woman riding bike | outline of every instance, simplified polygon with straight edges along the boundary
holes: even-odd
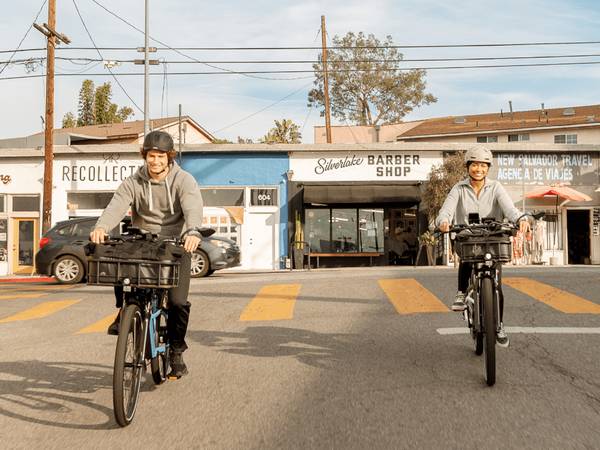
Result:
[[[518,221],[522,214],[514,205],[503,186],[497,181],[488,179],[487,175],[493,161],[493,157],[489,148],[477,147],[468,150],[465,154],[465,162],[468,173],[468,178],[459,182],[452,188],[442,206],[435,222],[436,226],[443,232],[449,232],[451,223],[461,225],[468,224],[468,217],[470,213],[477,213],[479,217],[485,218],[489,217],[501,221],[505,218],[513,222]],[[471,264],[460,262],[458,273],[458,290],[452,307],[453,311],[462,312],[465,308],[465,295],[471,271]],[[503,347],[509,347],[509,339],[502,322],[504,301],[501,286],[501,267],[499,277],[500,305],[500,328],[497,334],[497,344]],[[529,221],[525,218],[519,221],[519,229],[525,234],[530,228]]]

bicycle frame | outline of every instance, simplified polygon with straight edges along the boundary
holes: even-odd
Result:
[[[143,332],[144,336],[143,347],[145,349],[149,340],[150,349],[150,353],[146,358],[156,358],[159,354],[163,354],[167,352],[168,342],[164,342],[160,345],[156,345],[153,339],[147,338],[154,336],[157,330],[157,319],[163,314],[168,315],[163,304],[163,299],[166,294],[165,289],[149,288],[143,288],[129,287],[128,291],[126,286],[124,289],[125,303],[132,303],[133,296],[133,303],[136,303],[144,313]],[[131,295],[126,295],[127,292]]]

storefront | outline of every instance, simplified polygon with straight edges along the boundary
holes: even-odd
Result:
[[[320,266],[385,265],[392,264],[414,264],[418,250],[418,237],[427,225],[420,210],[422,185],[427,178],[433,166],[442,163],[442,150],[421,145],[412,146],[389,144],[374,145],[331,146],[305,151],[295,151],[290,154],[290,179],[289,194],[290,216],[290,246],[298,254],[307,253],[308,248]],[[302,259],[295,257],[295,266],[303,265]]]
[[[494,164],[490,172],[490,177],[499,180],[506,188],[518,208],[533,212],[544,211],[546,216],[534,225],[533,235],[518,242],[515,262],[539,264],[600,264],[600,233],[598,227],[598,218],[600,214],[600,195],[595,191],[599,183],[600,171],[600,153],[596,150],[587,150],[585,145],[578,148],[566,150],[561,148],[542,151],[509,151],[510,147],[494,153]],[[570,201],[559,196],[546,196],[538,198],[528,198],[528,193],[540,186],[554,186],[566,185],[590,197],[592,201],[582,202]]]
[[[233,146],[218,146],[191,146],[183,159],[182,167],[193,175],[200,186],[204,203],[204,224],[216,230],[218,235],[228,237],[239,244],[241,252],[241,267],[245,269],[278,269],[284,267],[287,251],[287,195],[286,178],[288,170],[288,157],[285,151],[267,152],[263,150],[251,150],[240,152],[239,146],[234,146],[238,151],[225,151],[221,149]],[[210,151],[211,147],[219,149]]]

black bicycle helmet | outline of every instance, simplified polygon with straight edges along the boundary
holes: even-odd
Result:
[[[152,150],[165,152],[174,151],[174,143],[172,137],[167,132],[161,131],[152,131],[145,136],[143,144],[143,150],[148,151]]]

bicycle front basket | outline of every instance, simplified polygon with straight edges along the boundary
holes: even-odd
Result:
[[[122,286],[124,280],[129,279],[129,285],[142,287],[168,288],[177,286],[179,281],[179,273],[180,263],[176,261],[132,260],[101,257],[99,258],[90,258],[88,265],[88,284],[99,285],[113,285]]]
[[[510,237],[506,236],[470,236],[463,239],[457,239],[456,252],[463,262],[481,262],[485,261],[484,255],[488,253],[492,255],[492,260],[499,262],[510,262],[512,251]]]

